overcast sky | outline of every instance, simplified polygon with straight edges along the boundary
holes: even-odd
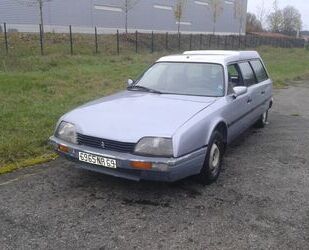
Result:
[[[309,0],[278,0],[279,8],[283,8],[288,5],[292,5],[293,6],[299,10],[302,16],[303,24],[303,30],[309,30]],[[254,13],[258,12],[257,11],[257,7],[264,1],[262,0],[248,0],[248,11]],[[272,6],[272,0],[264,0],[265,7],[268,11],[271,10]]]

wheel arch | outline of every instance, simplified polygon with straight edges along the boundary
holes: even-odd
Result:
[[[269,103],[269,109],[271,109],[273,105],[273,99],[272,97]]]
[[[217,122],[212,126],[212,130],[211,128],[209,135],[208,133],[207,143],[208,145],[208,141],[209,143],[211,137],[215,130],[216,131],[217,131],[221,133],[222,134],[225,146],[227,145],[228,137],[228,128],[227,123],[222,120]]]

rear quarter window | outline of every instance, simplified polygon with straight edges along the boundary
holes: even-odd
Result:
[[[254,60],[250,61],[252,67],[254,71],[257,78],[258,82],[260,82],[264,81],[268,79],[268,76],[264,67],[260,60]]]

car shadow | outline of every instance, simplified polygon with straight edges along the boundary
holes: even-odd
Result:
[[[71,188],[76,189],[81,189],[84,193],[88,193],[92,199],[116,200],[122,204],[128,206],[134,206],[159,207],[163,208],[168,207],[172,207],[175,202],[178,203],[183,201],[186,202],[191,199],[197,199],[202,196],[215,203],[219,192],[223,195],[227,191],[224,183],[232,176],[226,172],[228,169],[224,160],[222,173],[218,181],[210,185],[206,186],[198,182],[195,177],[191,177],[172,183],[148,181],[142,181],[138,182],[115,177],[79,169],[74,169],[75,181],[71,182]],[[253,135],[258,133],[262,133],[262,131],[254,128],[251,128],[246,131],[231,144],[227,151],[227,155],[231,158],[233,154],[237,154],[237,151],[242,149],[248,139]]]

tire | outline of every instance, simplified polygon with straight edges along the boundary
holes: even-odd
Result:
[[[264,112],[256,123],[255,126],[257,128],[263,128],[267,125],[268,117],[268,110]]]
[[[218,131],[214,131],[212,135],[209,143],[207,149],[207,151],[204,163],[200,173],[197,177],[198,177],[198,181],[205,185],[209,185],[217,180],[220,174],[222,166],[222,161],[224,153],[225,146],[222,134]]]

